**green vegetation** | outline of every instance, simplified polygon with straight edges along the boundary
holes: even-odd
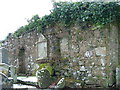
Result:
[[[44,68],[46,68],[49,72],[51,76],[53,74],[53,70],[52,65],[51,67],[49,63],[45,63],[43,64],[39,64],[39,66],[38,70]]]
[[[120,5],[115,2],[104,3],[102,2],[97,3],[93,2],[64,2],[60,2],[58,3],[54,3],[55,5],[53,6],[55,6],[53,10],[51,10],[51,14],[50,15],[46,15],[40,19],[38,15],[33,16],[28,22],[28,25],[23,26],[18,29],[14,34],[15,36],[19,36],[23,34],[32,30],[40,30],[38,31],[43,32],[46,28],[51,27],[52,27],[57,24],[61,23],[64,27],[70,26],[70,25],[75,23],[76,21],[79,25],[80,24],[84,22],[91,24],[98,27],[113,22],[120,22]]]
[[[41,27],[40,23],[41,21],[38,15],[33,16],[29,21],[28,19],[28,25],[22,26],[14,33],[15,34],[13,35],[18,37],[23,34],[32,30],[36,30],[40,29],[41,31],[40,27]]]

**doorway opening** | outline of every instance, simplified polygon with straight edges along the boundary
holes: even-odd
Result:
[[[25,74],[26,73],[25,60],[25,48],[21,47],[23,48],[20,48],[18,56],[19,63],[18,74]]]

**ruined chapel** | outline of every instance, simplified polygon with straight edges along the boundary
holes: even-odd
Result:
[[[17,73],[20,74],[28,74],[32,75],[39,65],[39,64],[46,63],[50,63],[52,67],[52,65],[56,65],[56,68],[54,68],[55,74],[59,77],[66,77],[68,81],[73,81],[68,83],[72,83],[74,82],[74,84],[78,83],[78,80],[84,80],[88,85],[92,84],[93,85],[109,86],[119,82],[116,69],[119,68],[120,62],[120,56],[119,52],[120,48],[119,46],[120,42],[120,24],[116,22],[110,23],[101,28],[96,28],[93,30],[94,26],[90,25],[86,23],[79,24],[76,22],[71,25],[72,26],[67,27],[56,25],[52,27],[47,27],[44,32],[40,32],[37,30],[32,30],[19,36],[20,37],[14,37],[10,35],[4,40],[3,45],[8,50],[9,58],[9,63],[15,66],[17,66]]]

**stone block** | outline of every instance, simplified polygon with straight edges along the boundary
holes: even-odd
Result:
[[[100,60],[103,67],[104,66],[106,65],[106,61],[104,56],[102,56]]]
[[[4,63],[8,64],[8,52],[6,48],[1,47],[0,50],[0,63]]]
[[[92,57],[93,56],[93,52],[91,51],[86,51],[84,56],[88,58],[88,57]]]
[[[94,32],[94,36],[98,38],[100,37],[100,31],[99,30],[95,30]]]
[[[65,78],[64,78],[60,79],[60,80],[55,87],[56,88],[60,88],[58,89],[63,88],[65,87]]]
[[[116,84],[119,88],[120,87],[120,66],[116,68]]]
[[[86,71],[85,67],[83,66],[81,66],[80,69],[80,71]]]
[[[37,71],[36,74],[36,75],[38,82],[39,87],[44,88],[48,88],[48,87],[51,83],[51,79],[49,71],[47,69],[43,68],[43,69]]]
[[[106,47],[97,47],[99,48],[95,48],[95,52],[97,56],[106,56]]]
[[[38,57],[41,59],[43,59],[47,57],[47,42],[41,42],[43,43],[38,43]]]
[[[47,40],[46,39],[41,33],[39,36],[38,42],[42,42]],[[32,40],[33,40],[33,39],[32,38]]]
[[[80,66],[84,64],[84,62],[80,61],[78,62]]]

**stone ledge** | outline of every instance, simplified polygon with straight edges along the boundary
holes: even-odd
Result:
[[[69,60],[59,60],[55,59],[57,60],[47,59],[37,59],[35,62],[39,64],[48,63],[50,63],[61,62],[61,63],[67,61]]]

